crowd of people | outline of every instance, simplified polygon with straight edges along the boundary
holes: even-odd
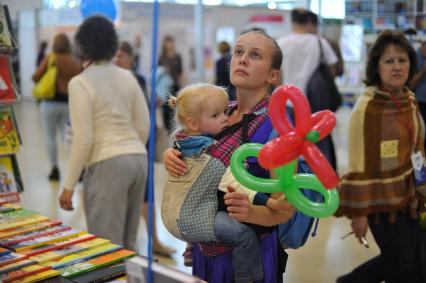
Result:
[[[191,259],[193,275],[209,282],[282,282],[288,256],[279,239],[277,226],[292,220],[296,211],[282,193],[256,194],[240,185],[229,171],[231,155],[242,145],[253,141],[259,130],[270,122],[267,108],[272,90],[282,83],[295,85],[305,92],[318,66],[323,63],[332,78],[343,73],[343,60],[335,45],[318,33],[318,17],[308,9],[292,9],[292,32],[276,40],[262,30],[247,30],[237,38],[233,47],[222,41],[218,46],[221,56],[217,62],[215,84],[201,83],[187,86],[184,78],[182,58],[176,49],[174,38],[168,35],[164,38],[155,79],[158,97],[156,103],[175,145],[164,152],[163,161],[168,174],[162,205],[163,221],[171,234],[189,243],[185,256]],[[55,37],[51,53],[40,57],[37,70],[33,76],[35,82],[40,81],[53,55],[58,70],[55,99],[41,101],[47,148],[51,165],[50,180],[59,180],[60,176],[57,154],[56,132],[70,122],[73,134],[68,169],[59,203],[64,210],[73,210],[73,191],[81,178],[83,183],[85,215],[89,232],[108,239],[129,249],[134,249],[141,212],[147,221],[146,191],[147,169],[147,141],[151,122],[148,107],[150,100],[146,79],[134,70],[136,52],[128,41],[119,42],[113,23],[100,15],[88,18],[78,27],[74,39],[78,59],[72,54],[70,41],[64,33]],[[369,228],[379,248],[380,254],[339,278],[336,282],[426,282],[426,238],[420,227],[420,217],[426,198],[426,173],[424,164],[425,126],[426,43],[416,52],[403,33],[386,30],[380,33],[368,53],[365,76],[365,89],[358,99],[350,117],[349,134],[349,168],[341,178],[339,187],[340,205],[335,215],[350,217],[353,232],[361,244]],[[318,145],[332,166],[337,167],[333,142],[330,136]],[[258,177],[273,178],[273,174],[261,168],[257,162],[249,161],[246,167]],[[154,252],[168,256],[176,251],[159,242],[154,228]],[[275,136],[269,135],[259,143],[265,143]]]

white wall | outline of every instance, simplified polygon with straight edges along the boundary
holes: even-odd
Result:
[[[290,29],[290,16],[288,11],[276,10],[270,10],[262,8],[249,8],[218,6],[205,6],[204,15],[205,24],[204,33],[204,41],[205,57],[204,61],[206,81],[212,82],[214,78],[214,63],[218,56],[216,37],[217,30],[222,27],[232,27],[236,38],[241,31],[256,26],[265,28],[271,35],[276,37],[288,33]],[[194,5],[189,5],[160,3],[158,48],[157,57],[161,50],[162,38],[168,34],[174,36],[176,43],[177,50],[183,58],[183,66],[187,84],[194,82],[196,75],[194,67],[195,50]],[[132,42],[137,35],[141,36],[142,42],[139,52],[141,59],[141,65],[140,72],[150,79],[151,58],[152,26],[153,3],[120,2],[120,20],[116,23],[120,39]],[[36,54],[35,46],[42,40],[52,41],[55,34],[62,31],[72,37],[76,28],[82,20],[78,7],[74,9],[48,10],[41,10],[36,20],[37,32],[35,32],[36,38],[30,36],[23,41],[20,49],[29,52]],[[250,18],[255,15],[282,15],[283,21],[278,23],[258,22],[254,23],[250,22]],[[21,68],[28,70],[33,70],[35,60],[29,59],[30,56],[25,56],[25,60]],[[24,84],[32,85],[29,75],[25,74],[22,78]],[[25,91],[24,95],[29,94]]]
[[[24,98],[27,97],[32,97],[32,91],[33,83],[31,77],[34,72],[36,67],[37,43],[37,26],[36,21],[37,15],[36,11],[32,10],[26,11],[20,11],[19,16],[19,30],[18,34],[19,50],[19,64],[21,87],[21,94]]]
[[[214,81],[214,62],[218,55],[216,37],[217,30],[222,27],[234,27],[235,39],[242,31],[254,26],[264,27],[273,36],[279,36],[290,32],[290,16],[288,11],[283,11],[271,10],[260,8],[241,8],[222,6],[205,6],[204,15],[205,26],[204,35],[205,61],[204,59],[205,71],[205,77],[207,81]],[[195,47],[194,22],[194,5],[179,5],[160,3],[159,28],[159,40],[157,53],[161,53],[162,38],[166,35],[172,35],[175,39],[177,50],[182,55],[187,82],[190,84],[195,76],[195,70],[193,69],[192,56]],[[149,77],[149,72],[151,64],[152,12],[153,5],[149,3],[139,3],[123,2],[121,5],[121,19],[119,27],[119,32],[122,38],[132,42],[136,34],[139,34],[142,40],[142,46],[139,51],[141,58],[141,72]],[[254,15],[261,14],[282,15],[284,20],[280,23],[251,23],[250,18]]]

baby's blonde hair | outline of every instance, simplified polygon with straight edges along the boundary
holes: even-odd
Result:
[[[192,117],[198,120],[204,110],[209,108],[208,102],[214,97],[219,98],[224,107],[228,107],[228,95],[225,89],[221,87],[210,84],[204,83],[197,83],[183,88],[179,91],[176,97],[171,97],[169,100],[169,106],[175,109],[175,126],[179,125],[182,127],[186,128],[186,122],[187,118]]]

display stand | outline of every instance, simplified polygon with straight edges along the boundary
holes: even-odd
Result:
[[[23,186],[16,156],[21,144],[21,139],[16,121],[12,104],[20,98],[11,59],[17,52],[17,44],[12,32],[12,28],[9,14],[7,6],[0,5],[0,203],[19,202],[19,192],[23,191]]]

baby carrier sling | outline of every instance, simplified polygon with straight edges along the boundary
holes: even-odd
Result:
[[[164,190],[161,211],[164,224],[170,233],[177,238],[189,242],[208,242],[217,241],[214,232],[214,217],[218,210],[217,191],[221,178],[227,169],[218,159],[202,153],[198,158],[185,158],[189,174],[179,177],[169,176]],[[292,219],[286,223],[278,225],[278,231],[281,244],[285,247],[297,248],[305,243],[309,235],[314,219],[296,211]],[[242,143],[250,142],[263,144],[277,135],[270,120],[266,118],[249,140],[247,136],[247,126],[249,121],[266,110],[264,109],[252,114],[244,115],[243,120],[227,129],[224,134],[234,131],[242,127]],[[247,158],[248,171],[257,177],[269,178],[269,172],[258,165],[256,157]],[[304,194],[313,200],[317,197],[316,193],[310,190],[304,190]],[[309,169],[305,166],[299,166],[299,171],[307,173]]]

